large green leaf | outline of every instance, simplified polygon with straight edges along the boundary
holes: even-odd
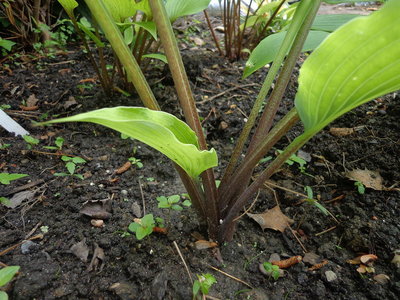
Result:
[[[323,31],[332,32],[344,24],[353,19],[360,16],[361,15],[353,14],[334,14],[330,15],[317,15],[311,27],[311,30],[319,30]]]
[[[18,271],[21,268],[18,266],[10,266],[0,269],[0,287],[1,287],[8,283]]]
[[[399,16],[400,6],[400,1],[393,0],[386,3],[380,10],[366,17],[356,18],[340,28],[329,36],[307,59],[300,70],[299,83],[299,88],[295,101],[298,112],[306,130],[310,132],[316,132],[341,115],[362,104],[381,95],[400,89],[400,20]]]
[[[197,137],[187,124],[168,113],[137,107],[116,107],[102,109],[76,115],[70,117],[53,120],[41,124],[47,124],[63,122],[88,122],[100,124],[118,131],[128,136],[141,141],[156,149],[168,157],[184,169],[190,176],[194,178],[207,169],[216,166],[218,162],[216,153],[214,149],[207,151],[199,151]]]
[[[330,4],[347,3],[364,2],[372,2],[369,0],[323,0],[323,2]],[[382,2],[386,0],[384,0],[379,0],[376,2]]]
[[[102,0],[105,5],[115,21],[118,22],[122,22],[129,17],[133,16],[135,13],[137,8],[135,4],[135,1],[129,0]]]
[[[69,16],[73,15],[73,11],[78,5],[77,1],[73,0],[58,0],[58,1],[67,13]]]
[[[243,79],[247,77],[257,70],[261,68],[274,60],[283,41],[287,32],[279,32],[271,35],[262,40],[252,52],[246,64],[243,75]],[[303,46],[302,51],[310,51],[316,48],[329,34],[329,33],[322,31],[310,31],[308,36]]]
[[[165,6],[168,15],[171,22],[174,22],[177,18],[197,13],[207,8],[211,0],[168,0]]]

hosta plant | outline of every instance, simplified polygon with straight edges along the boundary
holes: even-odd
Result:
[[[215,149],[209,150],[205,139],[183,65],[162,0],[149,0],[152,12],[171,70],[186,123],[169,114],[159,111],[153,95],[139,72],[131,74],[143,103],[151,109],[134,107],[118,107],[99,110],[47,122],[47,124],[61,122],[92,122],[112,128],[150,145],[171,159],[179,173],[195,208],[208,224],[209,238],[220,243],[231,240],[235,231],[237,219],[245,205],[251,202],[259,189],[274,172],[310,139],[332,121],[356,107],[374,98],[400,89],[400,46],[400,24],[399,19],[400,1],[390,0],[378,11],[367,17],[355,18],[329,35],[306,60],[300,70],[298,91],[295,97],[293,108],[275,124],[273,122],[282,97],[321,1],[317,0],[302,0],[298,6],[280,48],[268,73],[248,119],[233,151],[232,156],[217,188],[213,168],[218,165]],[[253,171],[257,164],[272,148],[299,120],[304,126],[304,132],[295,139],[251,182]],[[129,51],[123,50],[126,45],[111,42],[124,64],[129,62]],[[120,30],[112,31],[112,26],[101,24],[104,31],[123,41]],[[279,69],[280,73],[273,88],[260,117],[259,112]],[[89,7],[103,7],[100,1],[86,0]],[[97,18],[103,18],[103,23],[112,23],[111,19],[99,13],[93,13]],[[249,138],[252,127],[255,133]]]

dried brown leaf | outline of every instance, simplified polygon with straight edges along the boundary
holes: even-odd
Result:
[[[101,220],[107,219],[111,217],[111,199],[106,199],[104,200],[99,200],[89,201],[85,202],[83,206],[80,211],[80,213],[96,219],[103,219]]]
[[[84,238],[83,240],[73,245],[70,249],[71,252],[83,262],[86,262],[89,254],[89,249],[86,243]]]
[[[36,98],[35,94],[31,94],[26,101],[26,107],[35,107],[37,104],[39,100],[39,99]]]
[[[383,183],[382,185],[383,180],[380,174],[376,171],[356,169],[346,173],[346,177],[347,177],[352,180],[361,182],[363,185],[369,188],[380,191],[384,189]]]
[[[365,254],[367,255],[362,255],[360,258],[361,263],[366,264],[364,265],[368,265],[370,264],[374,261],[378,259],[378,257],[376,255],[372,254]]]
[[[260,214],[252,214],[248,213],[247,215],[257,222],[261,227],[262,229],[263,230],[267,228],[275,230],[282,232],[286,231],[285,230],[289,225],[294,223],[294,221],[282,213],[279,207],[280,206],[275,206],[275,207]]]
[[[382,284],[386,284],[390,281],[390,277],[385,274],[377,274],[379,275],[375,275],[373,278],[377,283]]]

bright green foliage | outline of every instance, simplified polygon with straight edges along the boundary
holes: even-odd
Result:
[[[194,14],[200,12],[208,7],[209,4],[211,0],[168,0],[165,5],[165,8],[170,19],[172,23],[173,22],[178,18],[184,16]]]
[[[6,206],[11,206],[12,204],[11,202],[8,198],[4,197],[0,197],[0,204],[2,204]]]
[[[155,199],[159,202],[158,204],[158,208],[165,208],[179,211],[184,209],[183,208],[181,205],[182,205],[186,207],[190,207],[192,205],[191,204],[190,200],[184,200],[182,203],[178,204],[181,200],[181,199],[180,195],[173,195],[168,197],[162,196],[158,197]]]
[[[1,38],[0,36],[0,47],[3,48],[8,51],[11,51],[11,48],[17,43]]]
[[[357,188],[358,193],[360,194],[364,194],[365,192],[365,187],[363,183],[359,181],[356,181],[354,184]]]
[[[271,265],[273,264],[269,262],[265,262],[264,261],[263,266],[266,272],[270,274],[274,280],[278,280],[280,276],[279,267],[280,266],[275,265]]]
[[[208,295],[210,287],[215,283],[217,282],[214,276],[208,273],[205,274],[197,275],[198,279],[194,281],[193,286],[193,295],[195,298],[200,295],[200,293],[204,295]]]
[[[23,138],[27,144],[27,147],[28,149],[32,149],[33,146],[39,144],[40,141],[38,139],[31,137],[33,136],[28,135],[24,135]]]
[[[360,15],[354,14],[334,14],[330,15],[317,15],[311,27],[311,30],[319,30],[321,31],[332,32],[344,24],[357,17],[360,17]]]
[[[153,228],[157,225],[155,225],[155,221],[152,214],[147,214],[136,222],[132,222],[129,226],[128,229],[133,232],[135,232],[136,236],[137,239],[140,240],[149,235],[153,232]]]
[[[53,150],[61,150],[64,143],[64,138],[61,137],[57,137],[54,143],[57,146],[45,146],[42,148]]]
[[[62,156],[61,159],[66,162],[65,166],[67,169],[69,173],[55,173],[54,176],[74,176],[82,180],[84,179],[83,175],[79,174],[75,174],[76,166],[77,164],[81,164],[86,163],[86,160],[83,159],[79,157],[74,157]]]
[[[165,63],[168,63],[167,60],[166,56],[162,54],[156,53],[152,54],[149,54],[143,55],[143,58],[152,58],[160,60]]]
[[[128,160],[133,164],[131,165],[135,165],[139,168],[142,168],[143,166],[143,164],[140,159],[136,159],[135,157],[130,157]]]
[[[156,149],[168,157],[183,168],[191,177],[195,178],[205,170],[217,165],[217,155],[214,149],[207,151],[200,151],[198,148],[198,142],[195,133],[191,130],[189,126],[174,116],[164,112],[151,110],[146,108],[132,107],[116,107],[97,110],[86,113],[76,115],[71,117],[59,119],[43,123],[48,124],[64,122],[90,122],[100,124],[118,131],[128,136],[143,142]]]
[[[73,10],[77,7],[78,7],[78,2],[74,0],[58,0],[58,1],[62,6],[69,16],[73,14]]]
[[[304,188],[307,194],[307,199],[305,199],[306,201],[312,205],[313,205],[319,209],[324,215],[330,215],[329,211],[321,204],[315,199],[314,200],[312,188],[309,186],[305,186],[305,188]]]
[[[368,16],[354,19],[330,35],[307,59],[300,70],[299,87],[295,102],[297,110],[306,130],[306,134],[310,135],[314,134],[335,119],[354,108],[374,98],[400,89],[400,24],[399,19],[400,1],[394,0],[388,2],[378,11]]]
[[[107,8],[115,22],[122,22],[129,17],[133,16],[136,12],[136,8],[135,1],[129,0],[103,0],[103,2]]]
[[[27,174],[20,174],[14,173],[16,174],[4,173],[0,173],[0,183],[6,185],[10,184],[11,181],[19,179],[30,175]]]
[[[9,267],[5,267],[0,270],[0,287],[5,286],[14,276],[19,270],[21,268],[18,266],[7,266]],[[0,291],[0,300],[7,300],[8,298],[8,296],[6,292]]]

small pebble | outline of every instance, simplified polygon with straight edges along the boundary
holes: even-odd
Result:
[[[128,191],[126,190],[121,190],[121,194],[125,196],[128,195]]]
[[[27,241],[21,245],[21,250],[22,254],[28,254],[32,252],[37,248],[39,247],[39,245],[31,241]]]
[[[328,282],[332,282],[336,280],[337,278],[336,272],[335,274],[333,271],[329,270],[325,272],[325,275]]]

